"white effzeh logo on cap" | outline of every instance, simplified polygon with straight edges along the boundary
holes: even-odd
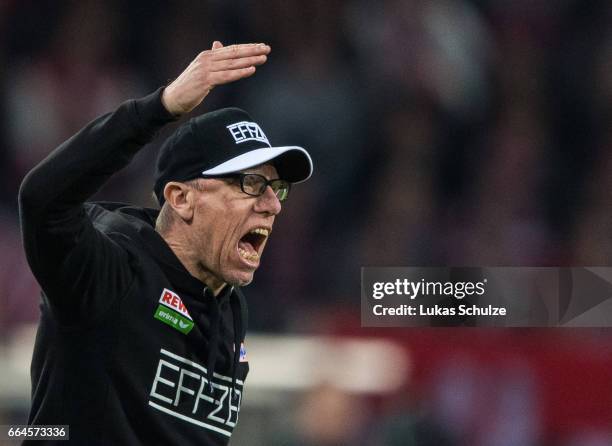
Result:
[[[248,141],[257,141],[265,143],[269,146],[271,146],[265,134],[257,123],[245,121],[241,121],[227,126],[227,128],[237,144],[239,144]]]

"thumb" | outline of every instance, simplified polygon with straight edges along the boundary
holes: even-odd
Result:
[[[217,40],[213,42],[212,49],[218,49],[223,47],[223,45],[219,40],[218,42]]]

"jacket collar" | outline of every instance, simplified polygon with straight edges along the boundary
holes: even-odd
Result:
[[[123,203],[107,202],[90,203],[89,206],[99,206],[115,215],[121,216],[123,218],[114,218],[110,221],[105,220],[103,224],[123,233],[127,233],[140,239],[142,245],[162,268],[174,286],[180,290],[194,296],[203,296],[207,285],[191,275],[163,238],[155,229],[155,222],[160,210],[131,206]],[[224,296],[229,293],[222,292],[219,296]]]

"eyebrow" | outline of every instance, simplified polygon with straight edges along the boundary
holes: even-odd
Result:
[[[266,175],[262,173],[256,172],[246,172],[242,171],[238,173],[245,174],[253,174],[261,176],[265,178],[269,181],[277,179],[281,179],[280,177],[274,178],[270,178]]]

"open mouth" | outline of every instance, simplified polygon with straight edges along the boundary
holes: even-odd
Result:
[[[251,230],[241,238],[238,244],[238,251],[241,257],[253,263],[258,261],[260,257],[262,248],[271,230],[262,227],[258,227]]]

